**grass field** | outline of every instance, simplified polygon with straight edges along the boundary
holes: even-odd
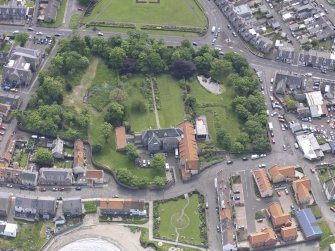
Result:
[[[57,15],[56,19],[54,23],[49,23],[43,22],[41,25],[45,27],[56,28],[60,26],[63,22],[65,11],[66,6],[67,4],[67,0],[62,0],[61,5],[57,13]]]
[[[72,15],[70,20],[69,27],[70,29],[74,29],[78,28],[80,20],[81,20],[82,15],[80,14],[75,14],[73,15]]]
[[[187,199],[179,199],[175,201],[169,201],[160,204],[158,208],[160,220],[159,234],[161,238],[168,239],[174,241],[176,240],[176,233],[175,228],[179,229],[178,230],[179,236],[179,242],[185,242],[190,243],[197,244],[201,245],[200,233],[199,226],[201,222],[199,218],[198,211],[199,196],[196,193],[189,198],[189,204],[185,209],[185,213],[183,216],[181,215],[182,209],[187,203]]]
[[[159,111],[159,119],[161,127],[173,127],[182,122],[184,118],[184,106],[182,98],[182,94],[180,89],[178,85],[178,82],[169,75],[163,75],[157,78],[157,82],[159,93],[161,108]]]
[[[96,201],[85,201],[84,203],[83,201],[85,212],[88,213],[95,213],[97,212],[97,208]]]
[[[16,238],[4,237],[0,236],[0,247],[5,250],[9,250],[12,249],[25,251],[32,250],[39,250],[43,246],[46,241],[46,230],[47,226],[52,227],[52,222],[45,222],[39,221],[41,222],[32,223],[17,221],[18,226],[18,230]]]
[[[313,205],[309,206],[311,209],[315,217],[318,219],[322,217],[322,213],[318,205]]]
[[[134,0],[115,0],[111,1],[107,0],[101,0],[94,8],[92,12],[88,17],[84,18],[84,22],[87,23],[93,21],[108,21],[108,20],[120,22],[125,22],[143,24],[173,25],[180,26],[188,26],[205,27],[207,21],[205,15],[195,2],[195,0],[160,0],[160,4],[150,3],[138,3]]]
[[[213,140],[216,141],[217,126],[219,126],[223,129],[227,131],[233,137],[240,132],[240,125],[236,114],[232,111],[231,104],[234,94],[232,88],[224,88],[224,82],[223,85],[223,93],[219,95],[212,94],[200,85],[197,79],[196,79],[190,83],[191,89],[191,94],[196,98],[197,102],[197,106],[196,110],[197,114],[206,115],[207,119],[208,128]]]
[[[325,221],[320,221],[319,224],[322,231],[322,234],[320,244],[320,250],[326,249],[330,244],[335,243],[335,238],[332,234],[331,229],[329,227],[327,222]]]

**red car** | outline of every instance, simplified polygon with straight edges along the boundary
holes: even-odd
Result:
[[[64,191],[66,189],[63,187],[61,187],[57,190],[60,191]]]
[[[40,189],[41,192],[45,192],[46,190],[46,188],[42,187]]]
[[[275,140],[274,139],[271,140],[273,145],[274,143],[275,145]]]
[[[280,191],[277,191],[277,194],[280,198],[281,194]]]
[[[330,210],[334,212],[335,212],[335,208],[334,207],[330,207]]]
[[[310,168],[310,171],[313,173],[315,173],[315,169],[314,168]]]

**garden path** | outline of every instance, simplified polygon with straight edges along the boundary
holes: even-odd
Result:
[[[158,113],[156,103],[156,98],[154,88],[154,84],[152,79],[150,79],[151,88],[152,92],[152,96],[153,100],[154,110],[156,122],[157,129],[161,128],[160,127],[160,125]]]
[[[185,205],[182,209],[180,216],[177,220],[177,221],[182,220],[183,220],[184,215],[185,213],[185,209],[188,207],[189,203],[189,197],[187,196],[184,197],[187,199],[187,203]],[[176,238],[176,242],[180,241],[179,240],[179,234],[177,226],[175,226]]]

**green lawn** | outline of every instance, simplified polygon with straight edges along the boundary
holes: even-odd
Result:
[[[309,206],[311,209],[315,217],[318,219],[322,217],[322,213],[318,205],[313,205]]]
[[[323,182],[324,182],[329,179],[331,178],[329,171],[327,169],[323,169],[325,170],[321,173],[322,172],[318,171],[319,177]]]
[[[212,94],[200,85],[197,78],[190,83],[191,90],[191,94],[196,97],[197,105],[196,112],[200,115],[206,115],[208,128],[214,142],[216,139],[217,128],[221,128],[228,132],[232,137],[240,132],[240,125],[238,119],[236,115],[233,111],[231,107],[231,103],[234,96],[234,92],[231,87],[225,88],[225,83],[223,82],[222,87],[223,93],[219,95]]]
[[[84,204],[84,208],[86,213],[95,213],[97,212],[97,208],[96,201],[84,201],[83,204]]]
[[[164,203],[160,203],[158,209],[160,219],[159,230],[159,237],[170,240],[175,241],[176,237],[175,225],[178,229],[179,235],[179,242],[185,242],[200,245],[202,244],[200,236],[200,231],[199,226],[201,222],[200,221],[198,213],[199,195],[194,193],[189,199],[190,201],[188,206],[186,207],[184,216],[181,217],[181,213],[182,209],[187,203],[187,199],[181,199],[170,201]],[[177,221],[180,216],[182,221]]]
[[[70,29],[74,29],[78,28],[80,20],[81,20],[82,15],[80,14],[75,14],[73,15],[72,15],[70,20],[69,27]]]
[[[320,249],[322,250],[328,248],[330,244],[335,243],[335,237],[333,236],[328,224],[326,221],[321,221],[320,220],[319,225],[323,233],[322,234],[320,244]]]
[[[0,0],[0,5],[2,5],[7,4],[8,0]]]
[[[26,7],[34,7],[34,2],[32,1],[26,1],[26,5],[25,3]]]
[[[182,98],[182,94],[177,81],[169,75],[163,75],[157,78],[157,82],[159,93],[161,108],[159,111],[159,118],[161,127],[173,127],[182,122],[184,118],[184,106]]]
[[[207,20],[203,12],[194,1],[196,0],[160,0],[160,4],[148,3],[138,3],[134,0],[115,0],[111,1],[107,0],[101,0],[94,8],[92,12],[88,17],[84,18],[85,23],[92,21],[109,21],[126,22],[144,24],[172,25],[183,26],[188,26],[205,27],[207,23]]]
[[[22,151],[20,160],[19,165],[21,167],[25,167],[27,165],[28,161],[28,154],[24,152],[23,153]]]
[[[19,250],[23,251],[38,250],[42,247],[47,240],[46,237],[46,226],[50,226],[50,222],[45,222],[39,221],[41,222],[32,223],[17,221],[18,229],[17,236],[14,238],[0,236],[0,247],[4,249],[12,249]]]
[[[65,161],[55,161],[54,165],[58,168],[65,168],[69,169],[72,168],[72,161],[67,160]]]
[[[54,28],[60,27],[63,22],[65,12],[67,1],[68,0],[62,0],[61,5],[57,13],[57,16],[55,22],[51,23],[42,22],[44,23],[40,24],[45,27]]]

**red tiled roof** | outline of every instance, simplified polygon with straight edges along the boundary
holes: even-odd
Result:
[[[198,170],[199,168],[199,159],[197,151],[197,146],[195,137],[195,133],[193,125],[189,122],[184,122],[177,126],[183,129],[183,135],[181,140],[179,144],[180,160],[181,162],[185,162],[185,169],[188,170]]]
[[[126,138],[126,136],[125,127],[118,127],[116,128],[115,129],[115,138],[116,150],[125,149],[127,145]]]
[[[75,167],[79,166],[83,168],[84,168],[84,145],[83,141],[79,140],[76,140],[74,144],[74,156],[73,167]]]
[[[100,179],[104,177],[104,171],[102,170],[87,170],[86,173],[86,178],[96,178]]]

